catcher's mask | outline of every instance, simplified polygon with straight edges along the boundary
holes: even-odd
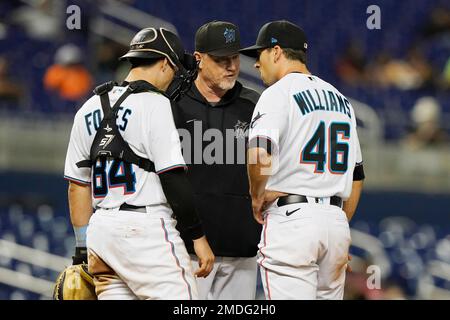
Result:
[[[166,92],[170,99],[175,101],[182,97],[190,88],[192,84],[196,78],[198,74],[198,62],[192,54],[185,53],[184,59],[184,63],[185,69],[181,71],[180,70],[176,73],[174,78]]]
[[[131,41],[129,51],[118,60],[139,59],[149,59],[165,57],[177,70],[176,75],[176,80],[171,83],[175,83],[166,94],[172,99],[176,99],[189,89],[193,81],[197,75],[197,65],[194,57],[190,54],[186,53],[179,37],[172,32],[164,28],[145,28],[138,32]]]

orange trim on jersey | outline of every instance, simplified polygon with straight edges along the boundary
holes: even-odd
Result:
[[[310,165],[314,165],[314,173],[319,174],[323,174],[325,171],[325,167],[322,171],[318,170],[318,165],[320,164],[316,161],[313,161],[303,160],[304,156],[304,151],[305,147],[306,146],[302,147],[300,155],[300,164]],[[308,145],[310,141],[311,141],[318,131],[319,128],[322,123],[325,125],[325,122],[323,121],[322,120],[319,124],[319,125],[314,133],[306,144]],[[314,146],[313,152],[314,154],[318,154],[319,150],[319,140]],[[316,150],[316,145],[317,147],[317,153]],[[328,140],[325,142],[328,143]],[[324,160],[327,161],[327,160],[328,159]],[[328,152],[327,155],[328,157]]]
[[[326,170],[318,171],[318,163],[315,161],[303,161],[303,150],[304,152],[303,148],[300,154],[300,164],[310,165],[314,165],[314,173],[323,174],[325,171]]]

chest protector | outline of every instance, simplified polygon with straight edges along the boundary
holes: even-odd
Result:
[[[77,167],[92,167],[98,160],[103,161],[109,159],[113,159],[123,161],[134,164],[149,172],[155,172],[155,168],[154,163],[150,160],[139,156],[135,154],[128,144],[123,138],[116,123],[117,115],[121,104],[130,94],[151,91],[165,94],[144,80],[130,82],[128,88],[119,98],[112,108],[107,94],[117,85],[115,82],[108,82],[99,86],[94,89],[94,93],[99,95],[104,116],[97,131],[90,149],[90,159],[88,159],[77,162]]]

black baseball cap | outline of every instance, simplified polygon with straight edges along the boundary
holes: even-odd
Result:
[[[167,29],[161,28],[155,28],[151,27],[140,30],[133,38],[131,41],[129,51],[118,60],[126,60],[131,58],[150,59],[166,57],[173,66],[179,66],[184,64],[184,56],[185,52],[181,41],[177,35]]]
[[[241,49],[240,40],[240,33],[238,27],[230,22],[220,21],[212,21],[201,26],[197,31],[195,37],[195,50],[201,53],[207,53],[212,55],[221,57],[234,55],[239,53],[239,49]]]
[[[270,48],[278,45],[283,48],[287,48],[306,51],[308,46],[306,36],[302,28],[286,20],[275,21],[269,22],[263,25],[260,30],[255,45],[245,48],[240,50],[240,53],[247,56],[255,58],[257,57],[257,51],[260,49]]]

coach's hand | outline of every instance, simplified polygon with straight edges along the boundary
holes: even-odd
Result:
[[[198,258],[199,265],[199,269],[194,273],[198,277],[207,277],[212,270],[215,259],[214,255],[205,236],[201,236],[203,237],[193,240],[194,248],[195,253]]]

